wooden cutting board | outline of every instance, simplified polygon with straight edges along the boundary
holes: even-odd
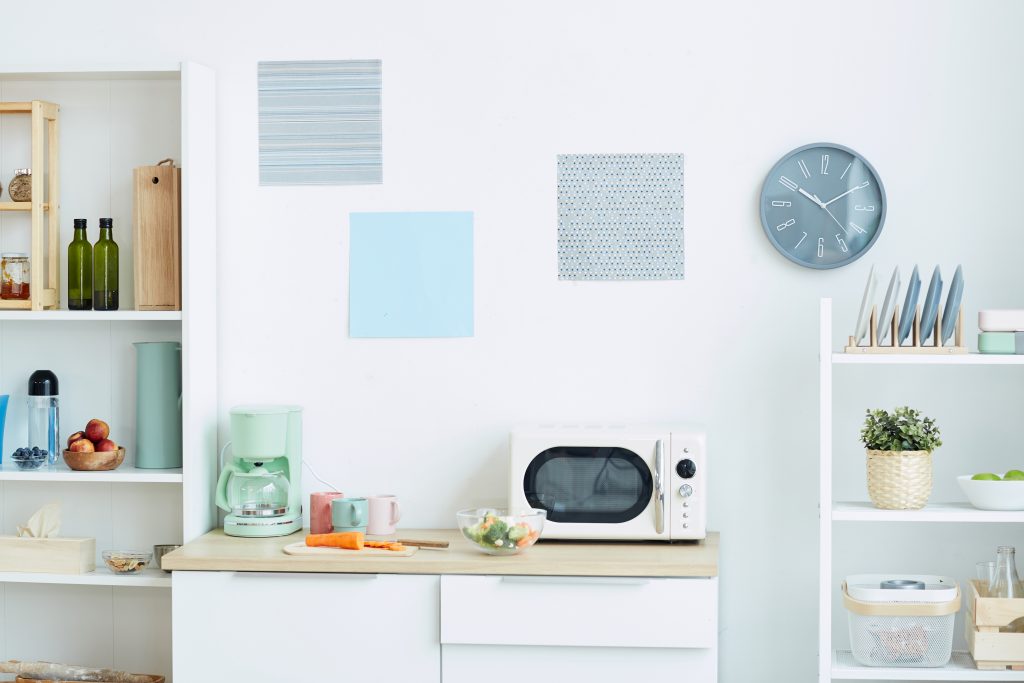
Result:
[[[377,557],[387,556],[394,557],[409,557],[417,552],[418,547],[408,546],[403,551],[395,551],[379,548],[364,548],[360,550],[356,550],[321,547],[309,547],[303,541],[287,545],[283,549],[285,554],[300,556],[311,556],[344,558]]]

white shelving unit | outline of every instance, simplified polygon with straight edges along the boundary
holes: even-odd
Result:
[[[65,268],[72,217],[86,217],[94,240],[99,216],[112,216],[121,255],[121,309],[117,311],[0,311],[0,393],[11,393],[0,478],[0,533],[13,533],[14,527],[45,502],[63,502],[62,534],[97,537],[97,554],[109,548],[151,550],[153,545],[189,541],[217,525],[212,497],[217,455],[217,393],[215,81],[212,71],[198,64],[172,65],[93,68],[77,65],[65,68],[0,67],[0,98],[52,100],[61,106],[61,266]],[[164,675],[172,682],[170,633],[171,575],[151,568],[138,575],[113,575],[97,555],[96,570],[86,574],[0,573],[0,635],[0,659],[63,661]],[[132,169],[172,156],[182,169],[182,311],[134,311],[132,259]],[[18,471],[6,458],[24,435],[24,396],[28,373],[37,368],[51,368],[60,379],[62,438],[95,416],[109,421],[113,437],[128,448],[128,460],[115,471],[75,473],[62,464],[33,471]],[[183,468],[167,470],[134,468],[135,342],[180,340],[182,347]],[[6,121],[0,133],[0,165],[23,166],[25,134],[19,123]],[[23,219],[14,212],[0,212],[0,233],[5,250],[25,251]],[[16,637],[23,632],[48,632],[48,621],[57,617],[74,639]],[[83,661],[83,653],[92,653],[93,661]]]
[[[867,501],[833,501],[833,366],[838,365],[957,365],[961,366],[1024,365],[1024,356],[967,354],[954,355],[850,354],[833,352],[831,299],[822,299],[820,303],[819,375],[820,379],[819,410],[820,414],[819,547],[820,556],[819,579],[819,683],[837,680],[1024,681],[1024,672],[1004,671],[979,671],[968,653],[956,651],[947,666],[940,668],[905,668],[867,667],[859,665],[848,650],[836,649],[833,645],[833,599],[837,589],[833,577],[833,528],[836,523],[904,522],[909,523],[1024,523],[1024,512],[1002,512],[978,510],[963,502],[931,502],[922,510],[907,511],[879,510]]]

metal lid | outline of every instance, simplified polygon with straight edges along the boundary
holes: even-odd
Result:
[[[880,589],[895,590],[925,590],[926,587],[924,582],[919,580],[905,579],[888,579],[880,582]]]
[[[32,173],[31,169],[29,168],[22,168],[20,169],[15,169],[15,175],[31,175]]]
[[[0,254],[0,258],[28,258],[28,254],[21,252],[5,252]]]

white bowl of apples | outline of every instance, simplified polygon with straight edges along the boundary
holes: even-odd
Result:
[[[107,471],[116,469],[123,463],[125,455],[125,449],[109,438],[110,431],[107,423],[98,419],[93,419],[88,422],[84,431],[76,432],[69,437],[67,443],[68,447],[64,452],[64,460],[70,469],[80,471]]]
[[[962,475],[957,478],[960,486],[973,507],[984,510],[1007,511],[1024,510],[1024,470],[1010,470],[1001,477],[993,473],[980,473],[973,475]]]

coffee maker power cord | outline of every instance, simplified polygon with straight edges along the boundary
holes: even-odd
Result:
[[[340,490],[338,488],[329,482],[320,477],[307,460],[303,459],[302,461],[305,466],[310,472],[316,480],[330,488],[333,492],[337,492]]]

